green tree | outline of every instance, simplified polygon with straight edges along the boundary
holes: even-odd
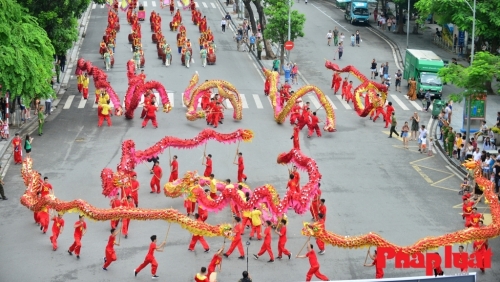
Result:
[[[39,26],[36,19],[28,14],[25,9],[13,0],[0,0],[0,83],[4,90],[10,90],[11,96],[32,97],[38,95],[42,97],[46,97],[53,94],[53,90],[50,83],[52,76],[52,57],[54,50],[44,29]]]
[[[443,24],[452,23],[458,26],[458,29],[468,31],[471,35],[473,19],[473,14],[469,6],[464,2],[468,1],[472,8],[473,4],[472,1],[464,0],[420,0],[414,5],[424,17],[432,13],[439,16],[438,19],[438,24]],[[487,41],[494,47],[494,51],[499,46],[500,34],[500,18],[497,13],[500,8],[500,1],[477,0],[476,5],[476,25],[475,36],[481,37],[486,41]]]
[[[263,10],[268,17],[267,24],[264,30],[264,37],[280,44],[281,49],[280,56],[281,66],[283,66],[284,58],[284,44],[288,39],[288,16],[289,10],[293,4],[293,1],[288,0],[266,0],[267,7]],[[305,21],[305,15],[295,10],[291,10],[291,29],[290,40],[293,41],[299,37],[303,37],[304,35],[303,29]]]
[[[450,82],[463,90],[460,92],[451,94],[451,99],[455,101],[459,102],[466,98],[487,93],[488,94],[492,94],[488,86],[494,77],[498,77],[500,74],[500,57],[487,52],[477,52],[474,57],[474,61],[472,66],[465,67],[459,64],[458,65],[452,64],[447,67],[441,69],[438,74],[442,78],[443,82]]]
[[[54,47],[56,54],[65,54],[67,50],[71,48],[73,43],[78,39],[78,24],[77,20],[89,6],[92,0],[53,0],[49,1],[27,0],[17,0],[18,3],[27,8],[30,14],[38,19],[40,26],[45,29]],[[101,4],[105,3],[105,0],[97,0],[93,2]]]

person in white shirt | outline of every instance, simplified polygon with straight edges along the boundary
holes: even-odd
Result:
[[[473,159],[474,161],[478,161],[482,159],[481,158],[482,153],[481,153],[479,148],[475,148],[477,149],[472,153]]]
[[[423,152],[422,146],[425,149],[426,146],[423,146],[424,142],[424,139],[426,143],[427,133],[427,131],[425,127],[425,125],[421,125],[421,127],[419,131],[418,143],[419,145],[419,152]]]
[[[221,22],[222,32],[225,32],[226,26],[227,23],[225,18],[222,18]]]
[[[330,46],[331,40],[333,35],[331,30],[329,30],[326,36],[327,40],[327,45]]]

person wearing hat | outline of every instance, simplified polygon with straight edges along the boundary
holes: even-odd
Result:
[[[64,224],[63,213],[58,213],[58,215],[53,217],[52,219],[53,223],[52,228],[52,235],[50,238],[51,242],[53,246],[53,251],[56,251],[58,247],[57,243],[57,239],[60,234],[62,234],[64,228]]]

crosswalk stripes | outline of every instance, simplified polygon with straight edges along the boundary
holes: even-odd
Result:
[[[106,5],[104,4],[100,4],[93,3],[92,5],[92,9],[96,9],[99,6],[101,9],[106,7]],[[151,1],[151,7],[155,7],[158,5],[155,0]],[[216,9],[217,7],[215,3],[213,2],[208,2],[210,3],[210,7]],[[148,1],[144,0],[142,5],[146,8],[148,7]],[[180,2],[182,1],[176,1],[177,7],[183,7],[183,4]],[[209,5],[205,2],[201,2],[204,8],[209,8]],[[195,7],[199,9],[200,5],[198,2],[195,2]],[[174,1],[176,0],[172,0]]]
[[[262,109],[263,107],[263,106],[261,102],[258,94],[253,94],[253,97],[256,105],[258,109]]]
[[[261,94],[240,94],[240,97],[243,109],[258,109],[271,108],[272,106],[270,98]],[[82,109],[90,106],[97,109],[98,105],[94,103],[94,96],[90,94],[90,99],[88,100],[83,99],[81,95],[68,95],[68,96],[62,108],[65,110],[73,108]],[[420,105],[418,101],[411,101],[407,99],[402,99],[399,95],[389,94],[388,101],[394,102],[393,107],[397,110],[409,111],[412,110],[422,111],[422,105]],[[326,98],[334,110],[340,111],[347,110],[352,110],[353,106],[342,99],[340,95],[335,95],[336,99],[332,99],[327,96]],[[321,108],[321,104],[319,100],[316,96],[308,94],[302,97],[303,103],[308,102],[310,103],[310,109],[315,110]],[[170,103],[173,108],[177,99],[178,108],[179,106],[185,107],[183,100],[182,93],[167,92]],[[234,109],[230,102],[230,101],[226,99],[223,104],[229,109]],[[156,100],[161,103],[161,99],[156,91],[155,94]],[[270,105],[263,105],[262,99],[267,99]],[[143,107],[143,97],[141,97],[138,107]],[[201,104],[201,97],[198,102],[198,108]],[[122,100],[122,107],[125,107],[125,102]],[[112,102],[109,106],[113,107]],[[76,99],[79,102],[75,102]]]

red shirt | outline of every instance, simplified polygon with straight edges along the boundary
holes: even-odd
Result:
[[[241,240],[241,235],[243,232],[244,231],[243,228],[242,224],[237,224],[234,228],[234,230],[233,230],[235,234],[234,236],[234,240]]]
[[[21,139],[19,137],[15,137],[12,141],[12,143],[14,147],[15,152],[18,152],[20,149]]]
[[[82,225],[75,228],[74,235],[74,237],[79,237],[81,238],[83,234],[83,230],[87,228],[86,223],[87,222],[81,222]],[[74,224],[80,223],[80,221],[78,221]]]
[[[269,225],[264,231],[264,244],[271,244],[271,228]]]
[[[306,255],[309,259],[310,266],[313,267],[319,267],[319,265],[316,254],[314,250],[310,250]]]
[[[311,126],[316,126],[319,122],[319,118],[317,116],[313,115],[311,117],[311,123],[310,121]]]
[[[152,177],[156,177],[161,178],[162,174],[162,170],[160,166],[158,166],[158,165],[154,167],[153,170],[154,176]]]
[[[106,246],[106,250],[108,250],[112,251],[114,249],[115,237],[112,233],[109,237],[108,242]]]
[[[465,213],[469,213],[464,215],[467,217],[471,215],[470,213],[472,212],[472,208],[474,204],[474,202],[469,202],[463,205],[463,212]]]
[[[60,230],[63,226],[64,228],[64,220],[63,218],[55,217],[53,219],[54,222],[52,228],[53,233],[59,233]]]
[[[487,249],[486,246],[486,242],[483,240],[476,240],[478,241],[474,241],[473,246],[474,251],[477,252],[483,251]]]
[[[287,235],[287,229],[285,225],[283,225],[280,230],[279,233],[280,233],[279,242],[282,243],[286,242],[287,240],[286,233]]]
[[[53,189],[51,184],[50,183],[46,183],[44,182],[41,193],[41,196],[42,198],[46,196],[47,195],[49,195],[52,190]]]
[[[238,168],[239,170],[243,170],[244,168],[244,161],[242,156],[241,155],[238,159]]]
[[[293,172],[294,178],[293,180],[298,184],[300,184],[300,175],[298,171],[295,171]]]
[[[131,182],[132,190],[132,194],[136,194],[138,193],[139,183],[137,180],[132,180]]]
[[[121,206],[121,201],[118,199],[114,199],[113,201],[112,199],[111,206],[112,208],[116,208]]]
[[[287,186],[290,190],[295,191],[296,191],[296,184],[295,179],[290,179],[287,184]]]
[[[470,198],[471,196],[471,194],[466,194],[462,196],[462,200],[465,201],[465,200]]]
[[[218,254],[214,254],[214,255],[209,265],[208,269],[210,270],[212,270],[210,269],[215,270],[216,266],[220,264],[222,260],[222,259]]]
[[[386,110],[386,114],[387,116],[391,116],[392,112],[394,112],[394,108],[390,105],[387,105]]]
[[[326,212],[327,210],[325,205],[323,204],[324,205],[320,205],[319,208],[319,213],[322,213],[323,215],[323,221],[326,220]]]
[[[195,281],[198,282],[209,282],[209,280],[207,276],[203,274],[197,273],[194,278]]]
[[[479,227],[479,222],[481,218],[482,215],[479,213],[474,213],[476,214],[471,214],[470,217],[471,222],[474,227]]]
[[[376,268],[376,278],[383,278],[384,274],[383,268],[379,267],[378,264],[377,258],[376,257],[373,261],[372,266],[373,264]]]
[[[207,157],[206,164],[206,170],[204,171],[210,171],[211,174],[212,168],[212,159]]]
[[[157,107],[153,105],[148,105],[146,106],[147,116],[152,117],[156,115]]]
[[[173,160],[171,163],[172,168],[171,173],[178,173],[178,164],[177,160]]]
[[[153,241],[150,245],[146,258],[154,258],[154,252],[156,248],[156,243],[154,242]]]

